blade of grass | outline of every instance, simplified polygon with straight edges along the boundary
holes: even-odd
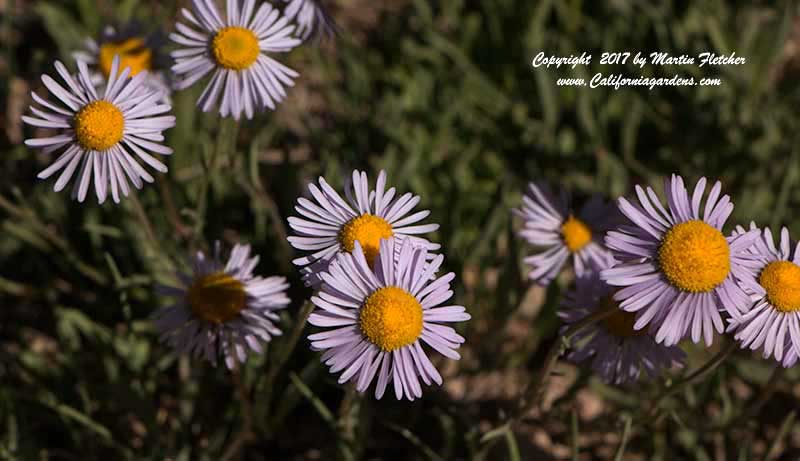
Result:
[[[786,437],[792,428],[797,412],[796,410],[793,410],[787,414],[782,423],[778,432],[772,441],[765,457],[766,461],[777,459],[780,454],[780,446],[782,442]]]
[[[336,419],[334,415],[321,399],[318,398],[313,392],[294,372],[290,372],[289,377],[292,383],[303,396],[309,401],[320,416],[332,429],[336,430]]]
[[[396,432],[421,451],[430,461],[444,461],[444,459],[440,456],[430,447],[421,440],[412,432],[408,429],[387,421],[382,421],[381,424],[391,430]]]
[[[619,446],[614,457],[614,461],[622,461],[625,451],[628,439],[629,438],[632,424],[632,417],[625,415],[625,423]]]
[[[518,445],[514,434],[510,425],[506,431],[505,435],[506,447],[507,445],[508,459],[510,461],[520,461],[521,459]]]
[[[571,412],[571,445],[572,461],[578,461],[579,459],[579,426],[578,415],[576,409],[573,408]]]

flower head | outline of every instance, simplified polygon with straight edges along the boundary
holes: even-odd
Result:
[[[619,385],[636,382],[643,371],[650,379],[659,376],[663,370],[676,366],[682,366],[685,360],[685,355],[679,347],[657,344],[647,330],[634,328],[635,314],[617,308],[611,315],[596,323],[582,329],[572,338],[572,343],[576,345],[566,358],[574,362],[591,361],[591,367],[605,382]],[[576,279],[575,287],[566,294],[564,304],[557,314],[565,324],[564,329],[599,310],[618,306],[613,297],[615,289],[599,278],[597,271]]]
[[[74,59],[86,62],[89,66],[93,83],[99,86],[103,85],[111,73],[114,57],[119,56],[121,69],[129,68],[131,77],[146,70],[148,76],[143,83],[147,87],[162,94],[165,102],[169,102],[171,90],[167,74],[163,72],[170,67],[170,57],[165,54],[164,43],[164,38],[159,32],[145,33],[137,23],[129,23],[118,29],[110,25],[104,27],[99,39],[89,38],[85,39],[85,49],[73,53]]]
[[[393,238],[381,240],[379,256],[373,265],[368,263],[360,243],[356,241],[353,253],[340,253],[321,275],[324,282],[317,296],[311,298],[318,309],[309,317],[309,323],[327,330],[309,336],[313,349],[325,351],[321,360],[329,365],[332,373],[342,372],[339,383],[355,379],[358,392],[364,392],[377,375],[376,398],[380,399],[389,383],[393,382],[396,399],[422,397],[420,378],[425,385],[442,384],[442,378],[422,348],[423,342],[446,357],[457,360],[461,357],[456,351],[465,340],[450,327],[442,324],[471,319],[463,306],[440,306],[453,296],[450,286],[455,274],[450,273],[438,278],[433,277],[443,262],[443,256],[439,255],[428,264],[426,247],[415,246],[408,238],[401,242]]]
[[[180,352],[201,356],[216,365],[218,357],[222,355],[228,368],[233,368],[236,361],[243,364],[249,351],[262,354],[262,343],[270,341],[272,336],[280,335],[281,331],[273,324],[280,319],[275,311],[286,307],[290,301],[285,291],[288,287],[284,277],[262,277],[253,275],[253,271],[259,260],[258,256],[250,257],[250,245],[235,245],[227,262],[223,264],[220,255],[220,246],[218,241],[213,256],[209,259],[202,251],[196,254],[192,262],[192,272],[178,274],[183,286],[179,288],[162,286],[158,288],[162,294],[175,298],[175,304],[156,312],[154,318],[155,327],[161,333],[161,339]]]
[[[640,329],[652,323],[656,330],[656,341],[668,345],[676,344],[689,333],[693,341],[698,343],[702,335],[708,345],[712,344],[714,331],[721,332],[723,327],[720,311],[724,310],[734,317],[738,317],[749,302],[749,298],[740,285],[753,277],[747,268],[748,258],[746,251],[756,237],[752,232],[726,237],[722,234],[722,227],[734,208],[728,195],[721,196],[721,183],[715,183],[706,199],[704,212],[701,216],[701,206],[706,184],[705,177],[699,180],[690,199],[682,178],[674,174],[666,183],[668,209],[663,206],[652,189],[635,186],[641,208],[623,198],[619,199],[619,208],[633,224],[608,233],[605,241],[619,264],[612,268],[603,270],[601,277],[611,285],[625,287],[614,295],[623,310],[637,313],[635,328]]]
[[[749,251],[753,256],[750,267],[755,276],[756,283],[749,283],[745,287],[752,300],[740,316],[729,319],[728,331],[733,331],[735,339],[741,343],[742,348],[762,349],[764,358],[774,357],[778,362],[783,362],[785,366],[793,365],[800,351],[800,246],[790,240],[789,232],[785,227],[781,231],[777,246],[769,227],[759,231],[752,222],[750,232],[757,232],[758,237]],[[747,233],[743,227],[737,227],[736,234],[743,234]]]
[[[288,238],[291,245],[298,250],[313,251],[310,255],[295,259],[294,264],[303,267],[304,279],[308,285],[315,286],[320,284],[319,274],[338,253],[351,253],[359,242],[369,264],[373,264],[379,252],[381,240],[393,237],[403,240],[408,239],[433,251],[440,247],[416,236],[437,230],[439,224],[417,224],[431,214],[427,209],[410,214],[421,198],[408,193],[395,197],[396,191],[394,187],[386,189],[386,175],[384,171],[379,172],[376,188],[370,191],[366,173],[355,170],[352,174],[352,183],[345,185],[345,200],[320,176],[318,186],[312,183],[308,187],[314,202],[305,198],[299,198],[294,209],[303,217],[289,217],[289,224],[296,234]]]
[[[619,221],[619,213],[614,204],[609,204],[598,197],[593,197],[576,213],[571,211],[567,194],[562,190],[557,197],[546,184],[529,183],[527,194],[523,196],[523,207],[512,211],[524,220],[524,229],[518,234],[532,244],[545,250],[541,252],[525,258],[525,262],[533,267],[528,277],[541,284],[549,284],[560,272],[567,261],[572,260],[576,276],[581,276],[598,266],[604,264],[608,254],[602,243],[602,237],[607,230]]]
[[[285,53],[302,42],[291,35],[295,27],[268,3],[262,3],[255,13],[255,0],[246,0],[242,6],[241,0],[226,0],[226,13],[224,21],[213,0],[192,0],[192,11],[182,9],[182,14],[192,27],[180,22],[176,24],[177,32],[170,35],[171,40],[184,47],[171,53],[176,63],[171,69],[180,79],[176,84],[177,89],[186,89],[213,71],[211,79],[197,102],[204,112],[210,111],[221,97],[219,112],[224,118],[230,115],[237,120],[244,114],[248,119],[252,118],[256,110],[272,109],[286,97],[285,87],[291,85],[299,74],[272,58],[268,53]]]
[[[331,16],[321,0],[283,0],[288,4],[284,10],[284,14],[290,19],[295,19],[298,25],[297,33],[305,40],[313,36],[315,40],[325,37],[332,37],[336,32],[336,26]]]
[[[95,192],[100,203],[104,202],[110,184],[112,199],[118,203],[121,195],[129,195],[128,179],[137,189],[142,187],[142,181],[153,182],[153,178],[139,163],[139,159],[160,172],[167,172],[167,167],[147,151],[167,156],[172,153],[171,149],[159,143],[164,140],[162,132],[175,125],[175,116],[165,115],[172,109],[169,105],[161,103],[162,95],[146,86],[147,72],[142,72],[129,79],[130,68],[120,69],[118,56],[113,58],[110,75],[101,92],[93,85],[86,62],[78,61],[79,74],[74,78],[61,62],[56,61],[55,68],[66,85],[66,88],[47,75],[42,75],[42,82],[61,103],[51,103],[33,92],[32,97],[41,107],[31,106],[32,116],[22,116],[23,121],[32,126],[58,130],[58,134],[50,137],[26,139],[26,146],[41,148],[46,155],[61,151],[61,155],[47,168],[38,174],[38,178],[45,179],[62,170],[54,188],[56,192],[62,190],[77,170],[80,179],[76,182],[72,193],[81,202],[85,199],[91,179],[94,179]]]

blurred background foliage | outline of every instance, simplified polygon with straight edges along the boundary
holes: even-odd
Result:
[[[0,0],[0,393],[0,459],[298,460],[303,459],[608,459],[657,460],[796,459],[800,454],[800,425],[796,424],[799,372],[773,373],[772,363],[740,351],[711,376],[662,401],[654,418],[641,418],[666,384],[652,381],[624,390],[603,385],[587,372],[563,363],[550,381],[541,410],[534,410],[513,430],[496,430],[540,365],[558,330],[555,311],[570,274],[546,290],[529,285],[521,259],[530,250],[514,236],[519,224],[509,215],[529,180],[542,178],[571,189],[578,198],[597,192],[613,197],[628,192],[635,183],[658,185],[671,172],[721,179],[737,205],[732,222],[788,227],[800,233],[798,181],[798,76],[800,72],[800,12],[795,2],[510,0],[332,0],[329,5],[342,33],[334,42],[297,48],[286,59],[302,75],[279,110],[238,125],[194,108],[201,86],[173,96],[178,125],[167,134],[174,151],[169,173],[119,205],[78,204],[34,177],[50,160],[20,144],[34,133],[19,121],[34,91],[43,91],[40,73],[53,73],[53,59],[71,62],[70,54],[108,23],[132,20],[168,31],[184,1],[104,0]],[[308,182],[320,174],[338,186],[352,168],[389,171],[390,183],[418,194],[441,228],[432,238],[443,244],[447,269],[457,272],[456,297],[474,316],[461,331],[468,339],[461,362],[438,361],[446,382],[413,403],[358,398],[325,371],[294,320],[309,294],[292,266],[285,219]],[[159,343],[147,317],[164,302],[151,291],[154,282],[169,282],[189,252],[207,248],[214,240],[251,242],[262,257],[258,273],[288,276],[294,304],[282,314],[284,335],[237,374],[171,352]],[[555,86],[557,77],[589,77],[598,72],[670,77],[675,74],[722,78],[720,87],[595,89]],[[748,58],[744,67],[598,66],[602,51],[736,54]],[[538,51],[555,55],[593,53],[592,66],[573,70],[534,68],[529,63]],[[692,371],[729,339],[719,337],[712,351],[686,345]]]

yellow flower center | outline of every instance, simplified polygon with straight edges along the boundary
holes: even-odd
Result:
[[[562,224],[561,229],[562,237],[566,246],[570,252],[574,253],[580,250],[590,242],[592,237],[592,233],[589,227],[582,221],[571,216]]]
[[[784,313],[800,311],[800,267],[792,262],[786,261],[777,261],[768,264],[762,271],[759,277],[759,282],[766,291],[768,299],[773,306],[779,311]]]
[[[382,218],[371,214],[364,214],[349,221],[339,231],[338,238],[340,245],[348,252],[352,252],[355,246],[355,241],[359,242],[365,255],[367,261],[371,267],[379,253],[381,239],[388,239],[394,235],[391,225]]]
[[[133,76],[142,71],[149,70],[152,68],[152,51],[146,47],[144,41],[140,38],[131,38],[121,42],[109,42],[101,45],[99,55],[99,67],[107,78],[110,74],[114,57],[119,55],[120,63],[119,71],[121,72],[126,68],[130,68],[130,76]]]
[[[123,138],[124,120],[122,112],[114,105],[107,101],[99,100],[90,103],[80,109],[74,117],[74,127],[77,140],[81,147],[88,150],[105,151],[119,142]]]
[[[661,270],[672,285],[684,291],[691,292],[707,292],[712,290],[726,279],[730,270],[730,250],[727,241],[721,232],[705,222],[698,220],[693,220],[675,225],[665,234],[658,251],[658,258]]]
[[[186,302],[194,315],[208,322],[219,324],[224,323],[236,317],[246,305],[246,292],[242,282],[223,272],[218,272],[207,275],[196,280],[186,293]]]
[[[360,328],[363,334],[374,344],[384,351],[389,352],[413,343],[421,334],[423,327],[423,313],[421,305],[414,296],[399,287],[392,286],[382,288],[372,293],[366,300],[360,312]]]
[[[218,31],[213,39],[211,46],[213,55],[218,64],[224,68],[239,71],[249,68],[257,59],[260,53],[260,49],[258,40],[255,34],[248,29],[240,27],[226,27]]]

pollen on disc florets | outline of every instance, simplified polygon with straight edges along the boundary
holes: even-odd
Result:
[[[375,259],[379,253],[380,245],[380,240],[391,238],[394,234],[391,226],[387,221],[380,217],[370,214],[364,214],[349,221],[341,228],[338,234],[338,240],[343,249],[351,253],[355,247],[355,242],[358,241],[361,246],[368,264],[373,265]]]
[[[660,245],[658,252],[658,259],[660,267],[668,281],[674,286],[684,291],[691,292],[707,292],[712,290],[724,281],[730,272],[730,249],[727,241],[724,236],[719,230],[700,220],[692,220],[675,225],[667,231]]]
[[[360,313],[359,322],[361,331],[367,339],[384,351],[389,352],[411,344],[419,338],[423,328],[423,313],[421,303],[412,295],[399,287],[392,286],[382,288],[372,293],[365,301]]]
[[[130,68],[130,76],[134,76],[140,72],[150,70],[152,65],[152,51],[145,46],[145,42],[141,38],[135,37],[119,42],[108,42],[101,45],[99,53],[99,67],[107,78],[110,75],[113,63],[114,57],[118,55],[120,60],[119,65],[120,72],[126,68]]]
[[[74,117],[74,125],[77,141],[85,150],[105,151],[119,142],[123,136],[125,120],[121,110],[108,101],[98,100],[90,103],[80,109]]]
[[[574,253],[580,250],[588,244],[592,238],[592,233],[590,228],[582,221],[571,215],[561,226],[561,234],[566,247],[570,252]]]
[[[213,38],[211,45],[211,51],[217,63],[221,66],[227,69],[239,71],[249,68],[258,58],[260,51],[259,42],[255,33],[248,29],[240,27],[231,26],[220,29]]]
[[[194,315],[208,322],[219,324],[232,320],[244,309],[247,295],[243,283],[235,278],[223,272],[217,272],[202,277],[196,280],[186,292],[186,302]]]
[[[776,261],[768,264],[761,272],[759,279],[759,283],[765,290],[767,294],[767,298],[777,311],[786,313],[800,311],[800,267],[792,262],[786,261]]]

